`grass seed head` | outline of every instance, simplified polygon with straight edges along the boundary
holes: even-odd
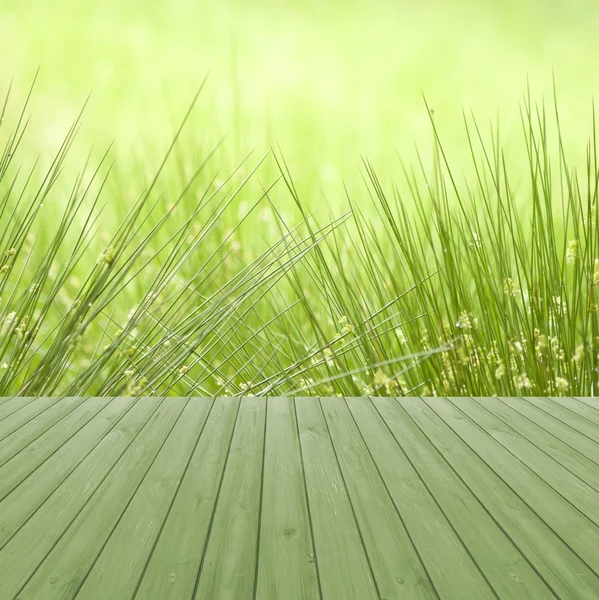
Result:
[[[511,297],[514,297],[521,292],[516,286],[511,277],[509,277],[504,279],[503,289],[505,294]]]
[[[574,264],[576,262],[578,255],[578,248],[579,242],[575,238],[574,240],[569,240],[567,244],[566,253],[565,260],[566,258],[566,263],[570,264]]]

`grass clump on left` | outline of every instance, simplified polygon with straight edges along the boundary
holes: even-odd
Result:
[[[347,314],[358,314],[341,292],[317,281],[329,267],[319,245],[348,219],[348,215],[319,227],[293,196],[303,217],[297,227],[288,227],[271,199],[272,186],[266,186],[245,215],[232,221],[231,211],[261,161],[242,177],[237,170],[222,181],[208,174],[208,165],[219,146],[210,149],[192,174],[180,182],[163,177],[168,159],[177,159],[177,143],[197,96],[153,178],[132,203],[111,199],[107,205],[120,211],[123,217],[112,221],[112,233],[106,233],[107,216],[103,208],[107,180],[115,173],[108,164],[108,153],[92,167],[90,158],[68,189],[63,181],[65,160],[73,145],[80,118],[70,128],[49,167],[41,174],[35,165],[26,174],[17,161],[27,123],[27,101],[11,132],[0,131],[2,142],[0,161],[0,396],[21,395],[136,395],[363,394],[364,373],[371,382],[381,364],[398,369],[396,378],[378,381],[378,386],[398,393],[399,375],[432,354],[384,357],[377,351],[375,331],[391,319],[397,327],[403,294],[396,299],[397,306],[362,307],[362,322],[350,323]],[[278,238],[248,260],[240,259],[238,235],[250,214],[261,202],[269,212],[268,220],[279,232]],[[282,178],[293,193],[293,185],[281,162]],[[10,94],[2,106],[3,123]],[[327,326],[320,323],[325,313]]]

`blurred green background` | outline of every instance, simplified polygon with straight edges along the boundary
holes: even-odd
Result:
[[[96,3],[67,0],[2,0],[0,11],[0,86],[5,89],[13,78],[15,97],[22,100],[38,66],[41,70],[32,106],[34,116],[27,142],[29,148],[43,154],[54,149],[91,91],[79,143],[102,148],[114,139],[117,160],[156,151],[159,156],[204,76],[210,74],[192,127],[196,143],[211,143],[226,134],[226,161],[232,165],[252,149],[261,155],[272,144],[279,144],[295,177],[305,185],[329,185],[344,179],[353,184],[360,181],[361,156],[367,155],[382,175],[392,177],[399,169],[397,153],[409,161],[415,157],[413,147],[430,148],[430,126],[422,94],[432,107],[448,153],[457,166],[469,156],[460,111],[471,108],[484,127],[499,115],[504,146],[508,148],[521,138],[519,106],[529,82],[533,98],[551,100],[553,73],[556,77],[561,119],[569,143],[582,152],[590,130],[592,99],[599,85],[593,74],[599,50],[599,6],[595,0],[481,0],[407,2],[403,0],[277,1],[104,0]],[[333,193],[343,196],[339,185]]]
[[[531,290],[537,277],[547,298],[571,295],[573,306],[588,303],[585,279],[595,277],[594,254],[577,263],[578,275],[561,281],[560,260],[570,239],[592,220],[576,203],[587,198],[584,184],[566,212],[553,210],[564,193],[563,176],[577,165],[585,176],[585,153],[592,132],[592,103],[599,87],[594,61],[599,56],[599,6],[597,0],[0,0],[0,91],[14,82],[7,123],[0,127],[0,148],[5,144],[33,79],[40,68],[28,114],[33,115],[21,147],[0,185],[11,206],[29,202],[40,213],[22,248],[35,247],[40,263],[48,246],[57,250],[49,279],[56,281],[58,265],[69,263],[72,243],[82,231],[89,231],[92,242],[50,308],[41,333],[49,332],[70,311],[89,274],[116,264],[104,259],[135,200],[146,190],[185,112],[205,76],[210,73],[193,116],[166,168],[157,179],[148,201],[156,210],[141,225],[128,243],[131,253],[163,216],[165,226],[150,237],[138,261],[149,261],[142,276],[121,286],[85,333],[72,369],[92,366],[106,333],[118,337],[133,308],[155,293],[149,286],[155,281],[167,259],[158,255],[178,231],[190,245],[198,235],[202,242],[171,278],[173,288],[156,302],[170,311],[170,300],[182,291],[186,302],[176,303],[172,321],[161,317],[165,335],[185,323],[195,307],[225,289],[238,273],[280,238],[284,227],[296,225],[314,211],[319,225],[348,210],[345,185],[353,203],[355,217],[328,236],[325,253],[313,252],[294,271],[256,301],[252,296],[250,314],[225,319],[232,332],[225,337],[215,320],[208,331],[201,318],[193,330],[193,345],[180,347],[169,361],[150,357],[146,366],[159,368],[160,385],[187,363],[194,343],[201,348],[202,360],[213,370],[206,387],[212,394],[226,381],[235,393],[248,389],[247,382],[283,376],[285,394],[312,375],[313,351],[337,343],[338,328],[355,344],[342,367],[349,377],[340,386],[323,393],[365,394],[377,382],[375,369],[361,382],[351,371],[413,351],[427,350],[464,333],[464,320],[480,319],[477,347],[459,347],[457,354],[424,364],[409,375],[409,390],[433,383],[441,393],[511,393],[536,376],[536,393],[549,393],[555,375],[569,378],[574,394],[595,380],[596,362],[542,371],[533,353],[528,364],[513,367],[513,350],[524,343],[523,330],[554,336],[555,318],[543,313],[515,309],[506,323],[504,281],[516,281],[515,266],[521,260]],[[417,146],[427,173],[435,157],[431,124],[423,97],[432,109],[445,154],[458,182],[469,186],[468,207],[459,229],[436,228],[460,213],[452,186],[429,186],[448,204],[434,220],[425,203],[436,193],[420,187],[423,179],[385,217],[380,215],[382,202],[372,202],[364,184],[363,156],[369,158],[386,191],[391,182],[403,185],[402,159],[408,164],[418,161]],[[533,105],[546,100],[551,121],[555,77],[559,115],[568,160],[551,168],[543,162],[531,179],[536,148],[527,153],[521,123],[522,103],[529,89]],[[472,180],[472,154],[478,159],[483,149],[468,144],[461,112],[472,109],[483,131],[483,145],[491,154],[489,124],[499,122],[510,194],[484,190],[487,182]],[[86,206],[94,201],[107,164],[95,180],[84,209],[66,219],[71,226],[65,240],[53,241],[79,170],[92,147],[96,159],[114,141],[109,162],[116,165],[98,201],[101,214],[91,227]],[[43,173],[90,92],[76,147],[70,151],[57,184],[38,206],[37,191]],[[238,196],[234,191],[251,168],[273,146],[280,148],[300,193],[296,206],[283,182],[266,199],[260,197],[279,174],[272,156]],[[576,356],[578,344],[587,343],[597,313],[572,311],[559,325],[563,356]],[[539,177],[547,200],[546,219],[534,221],[535,237],[512,228],[511,217],[538,198]],[[110,359],[106,390],[118,390],[131,354]],[[473,221],[483,199],[509,207],[510,219],[492,211]],[[188,180],[223,135],[226,142],[188,189]],[[557,159],[560,147],[554,131],[537,135]],[[255,153],[237,176],[221,187],[220,184],[251,150]],[[424,208],[413,228],[403,208]],[[233,205],[213,219],[211,211],[225,199]],[[7,211],[1,231],[19,222]],[[297,248],[312,240],[301,227]],[[505,380],[497,377],[498,364],[511,369]],[[154,324],[147,313],[140,316],[141,328]],[[238,224],[260,198],[259,210]],[[1,309],[6,316],[17,310],[8,302]],[[229,310],[219,295],[214,310]],[[329,371],[317,365],[314,377],[324,377]],[[486,371],[479,370],[479,356],[487,356]],[[16,376],[3,389],[19,389]],[[561,223],[578,231],[568,238]],[[62,359],[42,363],[52,370]],[[407,337],[394,326],[406,324]],[[495,345],[504,348],[500,364]],[[16,282],[30,291],[27,278]],[[171,211],[184,188],[181,205]]]

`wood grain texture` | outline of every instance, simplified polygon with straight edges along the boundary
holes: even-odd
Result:
[[[187,399],[172,398],[168,403],[163,400],[135,438],[72,521],[29,581],[19,593],[20,600],[43,598],[50,600],[70,598],[77,595],[95,561],[103,549],[161,449],[185,406]]]
[[[66,416],[53,426],[49,428],[23,448],[20,448],[20,444],[14,449],[9,449],[0,461],[0,499],[4,498],[17,485],[48,460],[50,456],[65,446],[71,438],[111,402],[108,398],[94,398],[79,405]],[[115,400],[118,406],[122,406],[122,401]],[[101,422],[106,417],[103,417],[97,421]]]
[[[200,399],[187,403],[170,434],[137,490],[77,594],[89,600],[109,598],[116,600],[130,598],[135,592],[167,514],[187,468],[192,454],[200,435],[212,402]]]
[[[538,408],[532,403],[523,399],[515,398],[499,398],[498,401],[508,406],[528,421],[532,421],[592,461],[599,462],[599,431],[595,431],[595,435],[590,437],[588,435],[582,434],[568,423],[560,417],[560,412],[556,410],[554,414],[550,414]]]
[[[87,398],[64,398],[52,405],[41,414],[27,422],[4,438],[0,444],[0,465],[2,465],[19,452],[25,448],[32,442],[40,438],[70,413],[86,403]]]
[[[296,398],[295,402],[310,511],[314,533],[315,559],[319,573],[323,597],[363,600],[380,597],[349,496],[335,454],[318,398]]]
[[[131,399],[116,399],[95,419],[71,438],[50,457],[41,461],[37,468],[31,471],[29,456],[18,455],[0,469],[0,523],[0,549],[7,543],[11,535],[17,531],[54,492],[96,446],[102,440],[111,435],[110,431],[132,405]],[[43,448],[33,448],[32,455],[35,459],[38,450],[43,450]]]
[[[252,598],[254,593],[259,532],[262,471],[263,464],[266,405],[265,399],[251,397],[241,402],[228,458],[201,565],[194,599],[217,598],[225,600]]]
[[[523,400],[529,403],[543,412],[552,416],[561,423],[571,428],[575,431],[591,440],[598,441],[599,426],[594,422],[562,406],[548,398],[524,398]]]
[[[599,584],[599,411],[593,398],[146,398],[0,398],[0,599],[231,600],[505,599],[510,600],[564,598],[596,600]]]
[[[5,441],[7,437],[29,423],[34,422],[35,426],[39,426],[43,427],[44,421],[43,416],[35,422],[37,415],[41,415],[54,405],[59,403],[62,399],[58,398],[39,398],[23,406],[5,418],[0,423],[0,444]],[[6,441],[7,445],[10,445],[10,441]]]
[[[561,598],[583,598],[590,600],[595,597],[599,578],[571,549],[566,541],[555,533],[535,512],[536,506],[528,506],[518,494],[518,489],[509,485],[486,464],[472,448],[431,409],[428,402],[423,402],[416,399],[401,399],[401,405],[426,436],[430,443],[442,456],[469,489],[484,506],[494,520],[557,596]],[[446,404],[446,400],[436,399],[430,402],[436,407]]]
[[[598,412],[599,412],[599,398],[595,397],[574,397],[573,399],[580,403],[584,404]]]
[[[4,575],[0,581],[0,598],[13,598],[33,576],[39,573],[38,568],[62,537],[75,518],[81,513],[89,500],[111,471],[113,467],[135,440],[139,432],[156,410],[161,399],[148,399],[143,402],[138,401],[133,410],[128,413],[77,466],[61,484],[45,499],[43,503],[24,523],[13,524],[9,522],[9,527],[19,528],[17,533],[4,547],[0,555],[0,572]],[[18,507],[21,501],[20,491],[18,487],[12,494],[14,506]],[[66,574],[66,583],[77,577],[75,570]],[[53,585],[59,582],[52,576]],[[64,586],[65,582],[61,580],[60,587]]]
[[[599,492],[599,463],[591,460],[547,429],[542,427],[540,422],[536,422],[526,418],[503,402],[491,401],[483,399],[473,399],[480,405],[530,442],[594,488]],[[597,458],[599,461],[599,447]]]
[[[181,598],[192,598],[212,518],[215,508],[239,408],[239,398],[216,398],[190,463],[151,557],[135,598],[153,600],[177,600]]]
[[[408,532],[373,459],[346,404],[333,397],[320,400],[340,469],[353,506],[357,522],[381,597],[397,597],[419,599],[436,597],[432,583],[420,559]],[[386,433],[384,424],[380,423],[380,431],[374,435],[378,437]]]
[[[452,404],[461,411],[465,418],[474,423],[491,438],[496,441],[508,452],[522,464],[530,469],[564,499],[581,512],[597,526],[599,522],[599,492],[582,479],[577,476],[535,445],[474,401],[468,398],[458,398],[452,400]]]
[[[314,555],[313,537],[304,483],[304,477],[294,405],[292,398],[269,398],[267,404],[267,420],[262,498],[262,514],[260,535],[258,577],[256,588],[256,598],[262,600],[274,598],[285,598],[291,600],[316,599],[320,597],[318,577]]]
[[[549,400],[573,413],[578,415],[599,426],[599,410],[596,408],[572,398],[564,397],[551,397]]]
[[[488,596],[490,590],[500,598],[512,599],[525,598],[554,598],[553,594],[513,543],[490,516],[483,506],[429,441],[425,434],[410,417],[410,409],[419,408],[423,401],[416,399],[403,399],[399,402],[389,398],[383,398],[375,403],[419,477],[443,512],[467,553],[464,557],[464,568],[453,571],[451,564],[443,565],[450,560],[456,560],[447,552],[437,551],[436,565],[430,568],[445,573],[462,571],[466,568],[472,572],[472,581],[476,579],[475,574],[484,577],[487,584],[485,591]],[[455,598],[464,592],[463,585],[455,582],[453,586],[442,585],[445,594],[453,589]],[[473,596],[482,597],[481,592],[472,591]],[[427,545],[431,548],[437,547],[432,540]]]
[[[36,397],[30,397],[18,396],[16,397],[6,397],[0,398],[0,421],[4,420],[8,416],[19,410],[23,407],[40,399]]]

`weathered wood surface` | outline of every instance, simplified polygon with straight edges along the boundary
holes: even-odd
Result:
[[[220,600],[405,599],[599,599],[599,403],[591,398],[247,398],[0,398],[0,599]]]

